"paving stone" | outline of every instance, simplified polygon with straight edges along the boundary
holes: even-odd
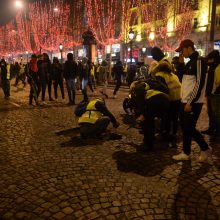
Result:
[[[63,219],[65,216],[65,214],[61,212],[59,212],[53,215],[54,218],[60,220],[58,219]]]
[[[118,141],[89,141],[81,140],[79,136],[75,136],[71,133],[67,135],[57,135],[56,131],[68,129],[77,125],[77,120],[73,115],[73,108],[59,103],[51,103],[46,107],[37,107],[31,108],[27,107],[28,90],[22,94],[16,93],[16,99],[21,99],[22,107],[12,111],[0,111],[0,177],[0,218],[9,219],[32,219],[36,220],[45,219],[79,220],[96,219],[148,219],[220,219],[220,173],[216,166],[220,156],[219,142],[210,140],[206,135],[205,138],[213,148],[213,159],[203,164],[197,163],[196,159],[199,154],[198,146],[193,142],[191,163],[171,161],[171,156],[182,149],[182,141],[179,136],[178,149],[160,149],[160,142],[156,136],[155,153],[143,154],[136,152],[135,146],[142,142],[143,136],[134,128],[127,130],[128,126],[123,124],[122,101],[129,90],[119,90],[119,98],[106,100],[107,105],[111,108],[121,124],[116,131],[123,134],[123,139]],[[206,110],[204,107],[201,117],[197,123],[200,130],[207,122]],[[83,95],[77,94],[77,103]],[[176,211],[178,215],[174,216]]]
[[[61,210],[65,213],[64,214],[68,215],[71,214],[74,210],[70,207],[67,207]]]

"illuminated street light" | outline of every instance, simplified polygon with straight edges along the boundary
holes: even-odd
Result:
[[[61,65],[63,62],[63,52],[62,54],[63,50],[63,45],[61,44],[60,43],[59,48],[61,55]]]
[[[58,7],[55,7],[54,10],[54,12],[58,12],[59,8],[58,10]]]
[[[146,51],[146,47],[143,47],[142,50],[142,51],[144,55]]]
[[[28,56],[29,52],[27,51],[26,50],[27,60],[27,65],[28,63]]]
[[[15,7],[19,9],[23,8],[23,4],[21,0],[16,0],[15,3]]]
[[[135,34],[133,30],[132,31],[132,27],[129,32],[129,36],[128,34],[130,42],[130,64],[132,64],[132,45]]]

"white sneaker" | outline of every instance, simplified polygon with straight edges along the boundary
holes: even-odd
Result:
[[[201,151],[199,158],[199,162],[203,162],[206,161],[212,150],[212,149],[210,146],[209,149],[205,151]]]
[[[175,155],[172,157],[174,160],[190,160],[190,155],[188,155],[183,152],[179,153],[181,154]]]

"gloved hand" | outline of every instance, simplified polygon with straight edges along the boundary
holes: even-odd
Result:
[[[114,128],[118,128],[120,124],[118,124],[120,123],[116,121],[113,125]]]

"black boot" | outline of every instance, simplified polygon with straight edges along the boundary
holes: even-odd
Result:
[[[75,91],[73,89],[72,94],[72,104],[75,105]]]
[[[84,98],[83,100],[86,102],[88,101],[88,97],[87,92],[86,90],[82,90],[82,91]]]

